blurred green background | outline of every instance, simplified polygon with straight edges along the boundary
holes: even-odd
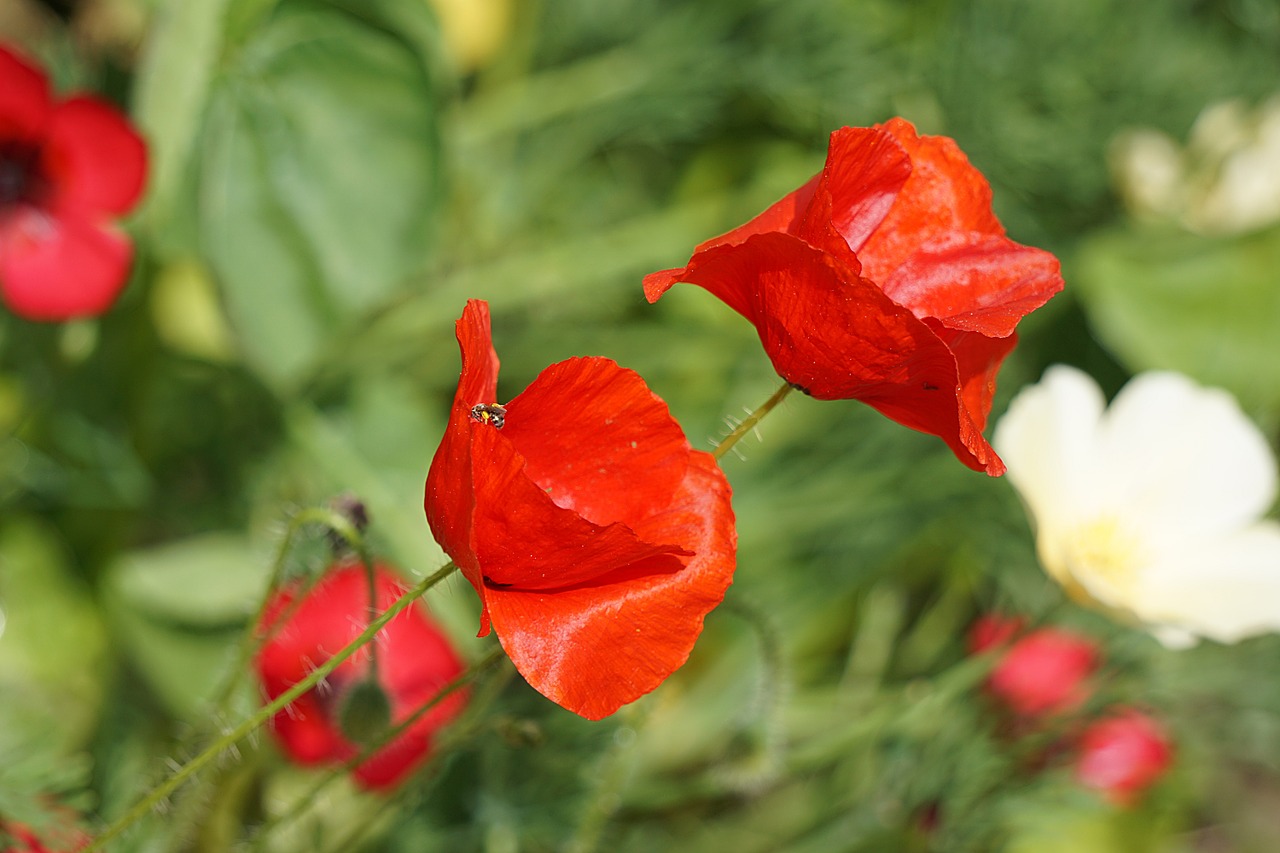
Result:
[[[752,329],[702,290],[681,287],[652,307],[639,290],[642,274],[683,263],[696,243],[740,223],[820,169],[829,131],[903,115],[925,132],[952,135],[993,184],[996,209],[1012,237],[1060,256],[1068,290],[1022,324],[1022,343],[1002,372],[997,417],[1012,392],[1058,360],[1084,367],[1112,393],[1136,370],[1165,366],[1231,389],[1272,438],[1280,434],[1280,213],[1245,222],[1204,214],[1226,162],[1266,130],[1258,108],[1280,88],[1280,7],[1270,0],[706,0],[93,0],[51,3],[3,0],[0,37],[44,61],[60,87],[96,89],[131,111],[152,146],[148,198],[129,224],[139,247],[130,288],[105,317],[56,327],[0,317],[0,814],[48,821],[47,791],[108,820],[164,775],[206,702],[258,597],[288,513],[351,492],[368,504],[376,549],[417,576],[444,563],[421,514],[421,489],[459,370],[453,325],[467,297],[490,300],[507,399],[550,363],[578,354],[606,355],[640,372],[704,448],[777,385]],[[1008,484],[965,470],[938,440],[906,431],[856,403],[821,403],[794,395],[724,465],[734,486],[741,550],[735,584],[685,668],[654,694],[603,723],[587,724],[533,694],[518,678],[493,682],[494,702],[435,769],[366,823],[377,801],[342,787],[265,844],[271,850],[493,851],[1271,851],[1280,846],[1280,645],[1272,637],[1178,653],[1068,603],[1038,568],[1023,513]],[[1072,785],[1068,766],[1030,769],[985,705],[962,639],[973,617],[994,608],[1075,627],[1103,641],[1107,663],[1094,706],[1135,701],[1170,721],[1179,761],[1142,807],[1122,813]],[[203,833],[175,841],[155,819],[125,837],[118,850],[228,849],[236,827],[279,811],[304,783],[262,740],[221,780]],[[479,656],[474,595],[456,578],[428,599],[468,657]],[[1195,125],[1205,108],[1233,99],[1235,125]],[[320,541],[292,556],[291,572],[324,564]],[[1164,161],[1132,142],[1137,129],[1163,142]],[[1258,173],[1265,192],[1280,162]]]

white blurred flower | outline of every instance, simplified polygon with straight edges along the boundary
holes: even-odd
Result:
[[[1098,384],[1074,367],[1054,366],[1040,382],[1021,391],[995,430],[993,445],[1008,466],[1008,477],[1024,499],[1036,530],[1038,554],[1047,572],[1073,595],[1143,623],[1168,646],[1189,645],[1199,636],[1225,642],[1280,629],[1280,522],[1261,518],[1277,496],[1276,462],[1263,436],[1225,391],[1200,387],[1179,373],[1151,372],[1134,377],[1107,409]]]
[[[1145,128],[1122,132],[1112,143],[1109,159],[1116,185],[1132,210],[1141,216],[1178,220],[1186,229],[1205,234],[1238,234],[1280,223],[1280,94],[1252,110],[1236,99],[1209,105],[1196,120],[1184,149],[1163,133]]]

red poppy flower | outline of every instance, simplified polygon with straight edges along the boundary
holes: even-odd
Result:
[[[311,590],[264,645],[255,663],[268,702],[281,695],[360,634],[370,622],[368,582],[363,566],[348,564],[331,569]],[[421,607],[414,605],[400,612],[377,635],[377,683],[390,704],[390,723],[398,724],[413,714],[463,671],[462,663],[447,640]],[[371,654],[367,645],[341,664],[317,687],[307,692],[274,716],[274,733],[287,755],[299,764],[310,765],[346,761],[362,748],[345,736],[338,718],[353,688],[366,684]],[[355,779],[372,790],[394,787],[427,757],[435,732],[458,714],[465,702],[465,694],[458,690],[441,701],[398,737],[356,768]],[[376,613],[385,611],[409,588],[385,566],[375,566]],[[295,585],[278,591],[265,611],[259,628],[265,630],[292,604],[299,588]]]
[[[1099,664],[1096,644],[1090,639],[1062,629],[1046,628],[1029,633],[1013,644],[994,667],[987,681],[988,690],[1016,713],[1028,717],[1065,712],[1074,708],[1084,701],[1090,692],[1086,681]]]
[[[434,536],[481,596],[481,637],[495,629],[506,652],[528,682],[551,700],[589,719],[600,719],[656,687],[687,659],[707,613],[721,601],[735,569],[736,536],[728,484],[711,454],[693,450],[665,405],[636,374],[605,358],[574,358],[546,368],[527,389],[504,406],[496,405],[498,359],[492,347],[488,304],[471,299],[457,325],[463,368],[445,435],[430,467],[424,507]]]
[[[1163,726],[1153,718],[1137,710],[1127,709],[1108,718],[1094,722],[1081,734],[1080,754],[1076,767],[1076,776],[1080,783],[1101,792],[1114,803],[1121,806],[1131,805],[1141,793],[1164,774],[1172,762],[1173,751],[1170,739]]]
[[[0,45],[0,295],[13,312],[32,320],[60,320],[102,313],[110,306],[125,283],[132,257],[132,243],[110,223],[133,207],[142,192],[146,171],[146,150],[143,141],[117,109],[95,98],[81,95],[55,102],[44,73]]]
[[[1011,242],[992,212],[989,185],[949,137],[918,136],[910,123],[898,118],[874,128],[844,128],[832,133],[824,171],[746,224],[698,246],[686,267],[649,274],[643,282],[650,303],[679,281],[705,287],[754,324],[776,371],[789,383],[818,399],[859,399],[901,424],[943,438],[965,465],[995,476],[1005,468],[982,434],[991,405],[998,368],[1015,343],[1016,322],[1063,288],[1057,260],[1046,252]]]

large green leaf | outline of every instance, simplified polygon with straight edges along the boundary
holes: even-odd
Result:
[[[1134,229],[1099,234],[1084,245],[1070,283],[1075,286],[1100,340],[1133,370],[1176,369],[1205,383],[1228,388],[1255,415],[1272,425],[1280,414],[1280,288],[1275,277],[1280,266],[1280,228],[1242,237],[1222,239],[1201,238],[1184,232]]]
[[[267,580],[269,558],[254,551],[244,539],[226,534],[211,534],[125,555],[109,569],[104,586],[104,595],[115,630],[149,684],[172,712],[185,717],[200,711],[217,686],[231,658],[230,653],[262,595]]]
[[[430,78],[415,52],[391,35],[339,12],[302,8],[282,10],[241,49],[217,84],[207,117],[200,188],[200,226],[203,245],[220,280],[231,318],[250,363],[278,386],[286,386],[304,374],[331,338],[391,294],[425,260],[430,221],[438,196],[438,133]]]

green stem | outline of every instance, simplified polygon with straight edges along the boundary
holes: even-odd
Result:
[[[501,646],[495,646],[482,658],[445,686],[427,702],[398,724],[387,728],[376,740],[362,748],[358,753],[331,770],[305,793],[290,805],[289,810],[265,823],[258,829],[257,838],[258,842],[281,824],[293,819],[303,812],[330,783],[348,773],[399,737],[441,701],[476,678],[505,657]]]
[[[226,711],[241,677],[248,669],[248,662],[254,653],[261,638],[269,635],[270,631],[259,632],[259,626],[275,590],[283,577],[286,559],[299,532],[308,524],[318,524],[326,526],[351,543],[353,548],[362,551],[362,537],[346,517],[332,510],[318,507],[312,507],[298,511],[291,517],[272,564],[270,576],[253,617],[249,620],[241,637],[235,662],[214,699],[215,714],[220,715]]]
[[[765,403],[752,412],[730,433],[723,439],[719,443],[711,453],[717,459],[721,458],[745,435],[756,427],[760,421],[790,393],[793,387],[788,383],[784,383]]]
[[[238,726],[224,735],[187,763],[97,836],[81,853],[90,853],[103,849],[106,842],[115,837],[155,808],[202,768],[269,720],[277,713],[316,685],[373,638],[394,617],[408,607],[428,590],[456,570],[456,565],[450,562],[433,574],[425,578],[401,597],[376,619],[358,636],[346,646],[315,669],[310,674]]]

